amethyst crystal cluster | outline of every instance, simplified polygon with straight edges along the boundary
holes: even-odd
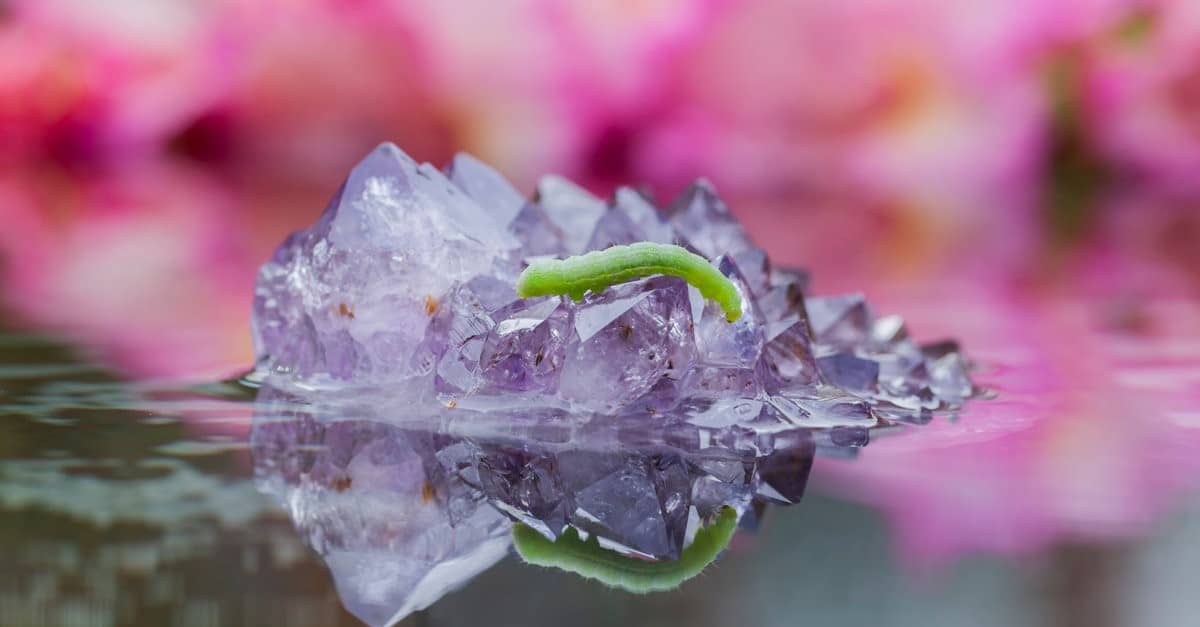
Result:
[[[485,410],[513,405],[559,409],[580,416],[635,416],[654,421],[687,421],[706,427],[746,426],[759,430],[844,427],[833,439],[853,445],[882,420],[924,420],[930,411],[956,407],[973,391],[961,356],[952,344],[920,346],[910,340],[898,318],[874,319],[861,295],[805,298],[806,273],[772,266],[706,182],[696,182],[663,211],[634,189],[622,188],[606,203],[565,180],[546,176],[529,202],[495,171],[468,155],[458,155],[445,172],[415,162],[392,144],[383,144],[357,165],[315,225],[291,236],[261,270],[256,288],[253,329],[260,364],[275,380],[290,379],[311,387],[382,386],[405,390],[412,412],[444,404]],[[563,256],[638,241],[677,243],[705,256],[736,284],[743,297],[743,317],[727,324],[720,309],[679,278],[656,277],[616,286],[576,303],[564,297],[516,298],[515,281],[528,259],[543,255]]]
[[[807,273],[772,266],[707,183],[696,182],[663,211],[635,189],[620,188],[607,203],[559,177],[543,178],[532,201],[524,199],[502,176],[470,156],[459,155],[444,172],[416,162],[386,143],[357,165],[316,224],[289,237],[259,273],[252,326],[264,385],[257,402],[253,445],[260,486],[278,497],[332,570],[347,607],[372,624],[386,624],[423,607],[497,561],[508,551],[512,520],[554,539],[570,526],[612,550],[640,559],[675,560],[705,520],[723,506],[733,507],[750,527],[768,503],[791,504],[801,498],[815,450],[850,451],[867,443],[869,428],[899,422],[925,422],[936,412],[956,409],[974,390],[955,344],[917,345],[897,317],[875,318],[861,295],[806,298]],[[514,284],[530,258],[564,256],[639,241],[680,244],[708,258],[741,291],[743,312],[736,323],[680,278],[654,277],[617,285],[576,302],[564,297],[517,298]]]

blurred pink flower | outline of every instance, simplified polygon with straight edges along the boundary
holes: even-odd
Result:
[[[252,353],[245,325],[257,260],[248,255],[229,192],[202,171],[150,161],[121,173],[99,177],[28,176],[21,179],[0,177],[0,201],[6,208],[6,227],[0,234],[0,250],[6,253],[0,281],[5,287],[3,305],[22,319],[80,341],[106,362],[139,376],[230,375],[251,362]]]
[[[171,132],[206,105],[209,87],[222,70],[212,57],[203,53],[207,33],[187,6],[179,3],[130,2],[101,5],[63,0],[16,1],[7,20],[0,22],[0,151],[0,163],[43,162],[71,167],[101,167],[132,154],[156,153]]]
[[[202,2],[135,0],[101,5],[73,0],[18,1],[8,22],[0,23],[0,44],[6,51],[0,87],[0,130],[24,141],[6,143],[26,149],[8,153],[26,161],[44,158],[47,148],[59,149],[66,160],[105,163],[146,155],[172,155],[251,170],[258,176],[282,176],[285,181],[311,181],[314,175],[334,186],[348,164],[386,137],[402,143],[414,154],[436,160],[452,155],[453,128],[444,111],[432,105],[423,66],[405,29],[389,12],[324,1]]]
[[[1147,5],[1126,19],[1121,28],[1092,39],[1083,57],[1081,72],[1080,116],[1099,153],[1121,175],[1156,184],[1182,187],[1200,194],[1200,181],[1195,174],[1200,168],[1200,4],[1186,0],[1160,0]]]
[[[730,3],[714,6],[710,16],[694,22],[699,30],[648,67],[653,71],[647,106],[637,109],[580,107],[598,118],[590,127],[618,129],[626,152],[623,179],[652,182],[672,192],[699,175],[711,177],[737,206],[793,214],[797,223],[814,213],[810,206],[865,207],[888,227],[879,231],[882,245],[864,247],[870,265],[922,266],[987,254],[1011,257],[1025,252],[1036,239],[1036,211],[1048,109],[1028,32],[1042,26],[1046,12],[1032,11],[1022,3],[970,4],[870,0],[851,3],[797,2]]]
[[[525,0],[501,4],[478,1],[451,4],[424,0],[397,5],[397,14],[420,51],[439,104],[455,114],[461,147],[496,165],[526,190],[544,172],[563,173],[603,192],[618,184],[640,181],[642,173],[629,169],[629,160],[641,150],[643,123],[668,112],[672,102],[676,58],[705,34],[727,0],[670,0],[635,4],[619,0],[582,3],[551,0]]]
[[[380,5],[319,1],[296,2],[273,0],[251,3],[232,3],[213,13],[214,31],[220,35],[220,45],[211,53],[224,55],[225,82],[210,108],[183,130],[181,139],[198,149],[202,160],[213,146],[212,159],[225,163],[242,178],[256,177],[282,185],[324,185],[326,196],[336,188],[348,167],[385,138],[398,142],[415,156],[437,162],[449,159],[458,144],[454,115],[431,97],[428,63],[407,32],[410,27]]]

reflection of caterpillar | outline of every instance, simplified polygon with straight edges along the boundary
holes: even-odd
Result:
[[[513,530],[514,545],[525,562],[541,566],[553,566],[633,593],[644,593],[674,589],[699,573],[720,554],[729,543],[736,528],[737,515],[734,509],[724,506],[713,522],[706,527],[698,530],[692,543],[682,551],[679,559],[674,561],[651,561],[627,557],[599,546],[595,534],[584,542],[573,527],[568,527],[553,543],[529,527],[520,523],[515,524]]]
[[[646,242],[615,246],[599,251],[594,251],[560,260],[546,260],[534,262],[519,276],[516,293],[523,298],[548,295],[565,294],[579,301],[587,291],[599,292],[605,288],[637,278],[660,274],[680,277],[697,288],[705,298],[713,299],[722,307],[729,322],[736,321],[741,315],[741,298],[734,284],[701,256],[694,254],[679,246]]]

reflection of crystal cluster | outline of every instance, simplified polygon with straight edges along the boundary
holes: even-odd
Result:
[[[764,251],[755,247],[708,183],[696,182],[663,212],[633,189],[620,189],[608,204],[560,178],[543,178],[533,201],[526,201],[497,173],[471,157],[459,155],[445,173],[414,162],[394,146],[386,143],[357,165],[316,225],[289,238],[259,273],[253,326],[261,363],[275,374],[304,378],[310,385],[387,384],[409,389],[412,407],[427,403],[546,406],[581,414],[636,416],[715,427],[739,424],[761,430],[838,427],[830,441],[851,445],[864,443],[867,429],[883,419],[922,420],[932,410],[956,407],[973,391],[961,357],[952,344],[916,346],[897,318],[874,319],[860,295],[805,299],[806,273],[772,267]],[[708,257],[743,294],[743,317],[727,324],[720,309],[679,278],[656,277],[616,286],[576,303],[564,297],[517,299],[513,285],[526,259],[541,255],[563,256],[635,241],[678,243]]]
[[[776,433],[776,447],[763,456],[705,440],[695,427],[681,423],[650,445],[639,444],[647,435],[633,430],[613,435],[586,434],[567,442],[466,437],[423,429],[410,429],[372,421],[315,415],[279,418],[299,406],[298,399],[265,387],[257,403],[259,414],[251,440],[258,485],[286,506],[298,529],[329,566],[346,607],[370,624],[389,624],[428,605],[500,560],[510,547],[508,515],[553,538],[569,524],[598,538],[601,545],[628,555],[659,559],[677,559],[703,520],[709,519],[723,506],[733,507],[753,521],[765,502],[792,503],[801,497],[813,459],[814,441],[803,431],[792,432],[790,441]]]
[[[503,558],[510,547],[509,520],[441,469],[435,457],[438,441],[432,434],[408,432],[377,423],[346,421],[327,426],[309,419],[257,422],[251,439],[259,488],[275,497],[286,507],[298,531],[328,565],[345,607],[370,625],[390,625],[414,611],[423,609]]]

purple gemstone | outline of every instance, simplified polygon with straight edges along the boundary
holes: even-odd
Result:
[[[582,406],[597,410],[612,411],[644,395],[661,379],[679,370],[687,371],[694,360],[694,345],[690,340],[691,318],[687,284],[680,279],[663,277],[616,286],[599,295],[588,295],[575,309],[574,326],[560,377],[560,395]]]
[[[698,180],[677,197],[669,210],[670,223],[682,241],[712,260],[722,255],[733,255],[753,247],[744,230],[732,215],[725,203],[718,197],[712,185],[704,180]]]
[[[420,373],[433,372],[435,390],[446,393],[460,394],[474,391],[480,383],[478,375],[480,354],[486,337],[495,322],[473,287],[480,286],[481,281],[455,287],[443,301],[437,304],[435,313],[424,338],[415,351],[413,371]]]
[[[869,431],[866,427],[858,426],[840,426],[830,429],[829,436],[831,442],[834,446],[845,447],[859,447],[866,446],[869,441]]]
[[[639,192],[630,188],[623,187],[616,190],[610,208],[600,217],[586,246],[586,250],[600,250],[615,245],[621,245],[644,241],[650,241],[669,244],[675,240],[674,232],[651,202]]]
[[[614,208],[607,211],[597,222],[594,230],[584,250],[601,250],[616,245],[623,245],[641,241],[641,231],[624,212]]]
[[[709,300],[704,299],[696,288],[691,288],[689,294],[695,325],[695,335],[698,352],[698,364],[706,366],[718,366],[744,368],[753,368],[761,354],[765,340],[765,324],[743,276],[732,258],[725,256],[719,260],[719,270],[732,281],[742,297],[742,315],[737,321],[730,323],[721,307]]]
[[[567,500],[557,468],[557,459],[551,455],[537,456],[521,450],[508,447],[488,447],[492,449],[477,457],[476,466],[482,493],[505,512],[534,528],[547,537],[553,539],[562,531],[567,521]]]
[[[763,375],[757,368],[706,366],[697,366],[688,375],[685,381],[687,392],[692,398],[725,399],[758,398],[763,389]]]
[[[480,206],[492,212],[498,224],[507,225],[512,221],[525,203],[525,199],[500,173],[476,158],[466,153],[457,153],[447,168],[448,178]]]
[[[878,379],[880,367],[877,361],[861,358],[852,353],[843,352],[819,358],[817,363],[824,380],[851,392],[869,393],[875,389]]]
[[[524,200],[499,173],[468,155],[457,155],[444,174],[385,143],[356,166],[315,225],[288,238],[260,271],[255,292],[253,334],[263,383],[254,438],[255,466],[264,490],[277,496],[332,570],[349,608],[370,623],[387,623],[420,608],[498,560],[508,549],[509,520],[519,521],[553,539],[569,525],[597,537],[602,546],[644,559],[677,558],[702,521],[727,505],[756,521],[765,502],[792,503],[802,496],[814,453],[847,454],[868,442],[871,428],[897,421],[923,424],[937,412],[957,409],[975,393],[966,360],[954,342],[917,345],[898,316],[875,318],[862,294],[809,298],[807,271],[774,267],[706,181],[697,181],[664,212],[633,188],[619,188],[608,203],[560,177],[544,177],[533,200]],[[678,243],[705,256],[735,285],[742,298],[742,316],[730,324],[721,308],[678,277],[652,277],[612,286],[575,302],[559,296],[517,299],[514,284],[528,260],[641,241]]]
[[[822,343],[840,347],[846,347],[864,343],[869,339],[872,321],[872,315],[861,293],[839,296],[807,299],[806,304],[810,323],[816,339]]]
[[[418,165],[392,144],[383,144],[357,165],[318,221],[311,227],[292,236],[260,271],[256,287],[253,326],[256,351],[262,364],[281,373],[359,381],[412,377],[411,358],[430,320],[425,299],[439,299],[457,283],[491,271],[494,261],[517,246],[492,213],[481,207],[430,165]]]
[[[653,475],[658,472],[651,459],[639,456],[619,456],[605,455],[601,460],[589,459],[585,456],[574,456],[571,462],[588,466],[593,473],[585,474],[587,485],[573,484],[574,510],[570,516],[571,523],[581,530],[599,536],[602,545],[607,544],[620,551],[654,557],[677,557],[679,549],[668,526]]]
[[[805,335],[812,337],[812,331],[809,325],[809,317],[802,288],[798,283],[792,282],[780,285],[774,285],[765,293],[757,295],[757,303],[765,319],[769,324],[776,325],[776,329],[780,330],[784,327],[777,327],[778,323],[785,322],[789,325],[796,319],[803,320]]]
[[[572,328],[573,312],[559,297],[534,300],[520,300],[491,314],[496,323],[484,341],[479,359],[481,374],[489,392],[521,392],[533,390],[552,392],[557,388],[559,374],[564,363],[566,343]]]
[[[577,254],[584,251],[597,223],[607,210],[606,203],[568,180],[555,176],[545,176],[539,182],[537,188],[536,201],[543,209],[547,217],[563,234],[565,249],[568,254]]]
[[[931,388],[935,394],[949,404],[956,405],[960,404],[973,394],[974,389],[967,372],[967,367],[960,353],[951,353],[927,362],[927,367],[931,381]]]
[[[754,246],[710,184],[700,180],[680,195],[665,214],[634,188],[619,188],[608,204],[560,177],[543,177],[533,201],[523,201],[502,176],[469,155],[458,155],[448,169],[450,180],[429,165],[418,165],[391,145],[383,145],[355,168],[317,224],[289,238],[262,270],[256,292],[254,332],[261,365],[281,378],[305,379],[326,387],[331,380],[411,391],[414,401],[460,402],[481,409],[522,405],[536,411],[587,413],[698,425],[752,426],[751,431],[789,423],[814,427],[875,422],[875,415],[922,421],[929,410],[954,409],[973,393],[966,363],[953,343],[917,347],[897,317],[874,318],[861,294],[806,299],[807,272],[773,267],[764,251]],[[525,259],[637,241],[679,241],[710,257],[743,295],[743,316],[731,325],[719,307],[676,278],[656,278],[615,286],[576,303],[554,298],[518,301],[513,286]],[[737,399],[760,400],[769,421],[725,410]]]
[[[768,326],[767,339],[764,349],[763,360],[771,375],[766,381],[773,391],[788,387],[810,387],[819,382],[820,376],[812,351],[808,323],[797,314]]]
[[[751,293],[760,298],[772,289],[770,263],[765,250],[758,248],[748,248],[733,255],[733,260],[741,271]]]
[[[520,242],[522,246],[521,252],[526,256],[561,255],[566,254],[565,234],[546,214],[541,205],[531,202],[525,204],[508,225],[508,229]]]

